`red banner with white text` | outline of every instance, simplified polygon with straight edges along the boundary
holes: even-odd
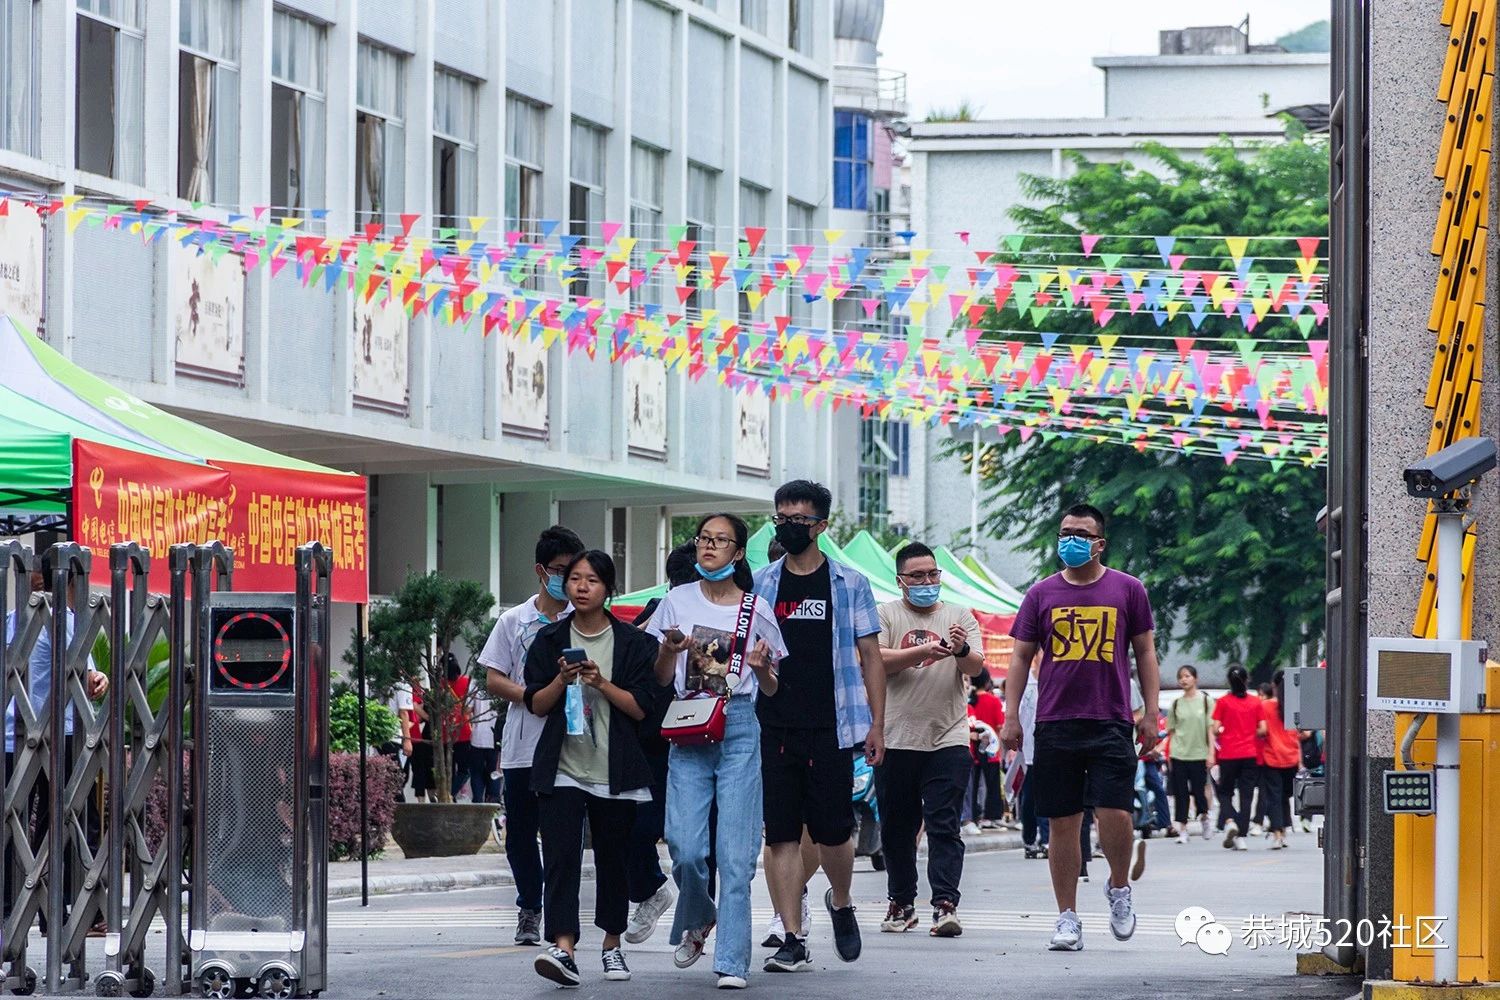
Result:
[[[75,539],[93,550],[92,582],[101,586],[109,584],[108,547],[117,542],[136,541],[151,554],[150,590],[165,593],[169,587],[168,551],[175,543],[219,540],[234,550],[234,590],[288,592],[295,590],[295,549],[313,539],[324,543],[333,555],[332,597],[336,601],[363,603],[368,599],[368,527],[365,482],[362,476],[317,473],[229,463],[195,465],[74,439],[73,518]]]

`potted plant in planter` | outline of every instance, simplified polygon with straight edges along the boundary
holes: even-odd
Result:
[[[471,711],[479,686],[473,679],[495,600],[479,583],[447,577],[435,571],[424,575],[411,574],[389,603],[371,609],[366,650],[367,677],[376,692],[389,693],[398,683],[407,682],[421,688],[424,707],[429,718],[435,780],[435,803],[398,803],[391,834],[407,857],[455,856],[476,854],[488,838],[496,804],[453,803],[451,779],[459,724]],[[467,693],[459,694],[449,683],[447,665],[450,653],[469,666],[463,673],[471,677]],[[457,656],[461,647],[467,655]]]

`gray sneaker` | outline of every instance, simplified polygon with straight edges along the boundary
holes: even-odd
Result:
[[[1056,951],[1079,951],[1083,949],[1081,921],[1075,911],[1067,910],[1058,915],[1055,926],[1055,932],[1050,941],[1049,950]]]
[[[517,927],[514,941],[518,945],[537,945],[541,943],[541,923],[542,913],[538,910],[523,909],[518,910]]]
[[[1129,940],[1135,932],[1137,920],[1133,910],[1132,892],[1130,887],[1116,888],[1110,886],[1106,880],[1106,897],[1110,907],[1110,928],[1113,935],[1119,941]]]
[[[637,905],[624,935],[624,941],[633,944],[641,944],[651,937],[664,913],[674,902],[675,894],[669,882],[664,882],[657,891],[647,900]]]

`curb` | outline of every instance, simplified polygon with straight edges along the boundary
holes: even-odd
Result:
[[[372,897],[416,893],[428,893],[479,888],[514,886],[514,880],[499,854],[483,854],[475,856],[493,860],[495,867],[490,869],[402,875],[370,875],[369,892]],[[965,854],[976,854],[1021,849],[1022,841],[1019,833],[1008,831],[965,838]],[[360,880],[356,877],[329,880],[327,900],[359,899],[361,895]],[[582,872],[583,879],[592,879],[594,872],[592,864],[584,864]],[[919,858],[926,858],[925,846],[919,853]]]

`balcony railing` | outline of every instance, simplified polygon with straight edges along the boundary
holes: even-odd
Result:
[[[888,118],[904,118],[907,113],[907,74],[903,71],[888,68],[854,64],[839,63],[834,66],[835,106],[841,109],[855,109]]]

